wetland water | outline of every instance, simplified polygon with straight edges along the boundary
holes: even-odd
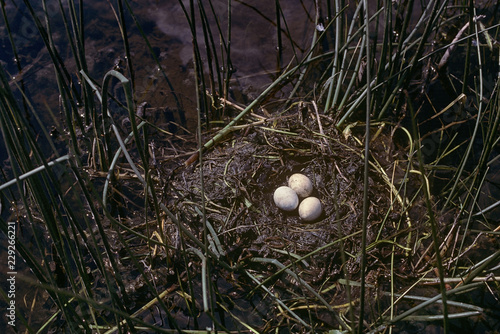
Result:
[[[275,5],[268,1],[236,1],[232,2],[230,45],[231,61],[228,67],[224,47],[219,44],[217,26],[219,26],[226,44],[229,39],[227,35],[228,25],[227,1],[212,1],[214,15],[207,3],[207,17],[217,49],[211,50],[212,60],[216,60],[212,53],[218,52],[217,63],[220,72],[225,76],[229,67],[231,74],[230,94],[243,104],[254,98],[278,76],[281,70],[290,63],[295,66],[310,46],[312,35],[315,28],[313,2],[287,1],[281,4],[281,29],[279,33],[276,23]],[[125,15],[135,78],[135,93],[138,104],[146,100],[152,107],[170,107],[174,109],[182,108],[186,115],[175,119],[186,118],[188,127],[192,129],[196,124],[194,79],[193,70],[193,38],[183,10],[177,0],[163,1],[141,1],[131,2],[135,14],[167,76],[161,74],[155,61],[130,15]],[[37,105],[59,109],[58,103],[57,88],[50,58],[37,31],[21,1],[14,5],[7,1],[6,11],[13,24],[11,28],[14,33],[23,70],[23,78],[30,94]],[[99,82],[107,71],[125,64],[125,52],[116,18],[109,3],[100,1],[84,1],[85,38],[85,55],[89,74]],[[70,73],[75,68],[74,59],[64,29],[56,0],[48,0],[47,11],[52,23],[53,39]],[[8,40],[5,26],[2,25],[0,61],[18,83],[20,78]],[[203,60],[208,63],[207,55],[199,15],[197,15],[197,36]],[[183,1],[188,11],[190,1]],[[42,13],[42,7],[37,7],[38,12]]]

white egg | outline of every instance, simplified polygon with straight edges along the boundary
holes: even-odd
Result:
[[[298,197],[295,191],[289,187],[285,186],[281,186],[275,190],[273,197],[275,204],[281,209],[285,211],[292,211],[296,209],[298,205],[299,201]]]
[[[302,174],[298,173],[296,173],[291,176],[288,181],[288,186],[296,192],[299,197],[304,198],[310,196],[313,190],[313,186],[311,180],[306,176]]]
[[[315,197],[308,197],[303,200],[300,205],[298,210],[300,218],[305,221],[311,222],[312,221],[316,220],[321,215],[322,211],[322,207],[321,203],[319,199]]]

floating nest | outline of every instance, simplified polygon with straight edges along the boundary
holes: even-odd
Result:
[[[197,159],[187,159],[189,152],[180,152],[179,137],[169,137],[168,144],[155,150],[156,167],[159,176],[157,191],[172,214],[162,217],[162,238],[170,247],[162,260],[183,277],[184,283],[199,286],[204,249],[185,236],[187,232],[201,240],[206,240],[206,247],[213,256],[212,269],[213,285],[228,306],[239,308],[237,325],[247,321],[263,332],[281,326],[296,314],[313,318],[319,329],[338,328],[339,322],[349,319],[349,299],[356,309],[359,298],[359,288],[352,285],[349,295],[346,286],[350,280],[359,282],[364,195],[364,147],[362,135],[365,126],[354,124],[341,134],[336,128],[334,119],[314,112],[313,104],[297,103],[285,111],[265,117],[252,114],[245,125]],[[388,291],[391,255],[397,265],[393,275],[406,278],[419,269],[412,266],[411,262],[417,229],[426,229],[424,203],[412,197],[420,185],[416,176],[406,172],[408,161],[402,142],[400,147],[394,143],[396,127],[378,123],[372,140],[368,186],[367,270],[366,282],[375,297],[380,288]],[[287,213],[278,209],[272,200],[275,188],[285,184],[289,176],[298,172],[308,175],[314,186],[313,195],[321,200],[323,212],[320,218],[311,223],[302,222],[296,212]],[[184,139],[181,146],[185,149],[190,142],[194,150],[197,145]],[[281,307],[271,307],[277,300],[284,301]],[[201,294],[195,303],[201,308]],[[179,311],[184,315],[188,313],[185,308]],[[191,261],[185,262],[189,252]],[[172,298],[180,297],[172,292]],[[180,305],[171,299],[172,305]]]
[[[369,179],[365,182],[364,124],[349,124],[342,133],[335,126],[337,120],[316,112],[314,103],[301,102],[273,113],[251,114],[229,134],[198,157],[196,137],[177,124],[174,110],[146,108],[143,115],[152,125],[143,135],[149,139],[149,178],[153,179],[156,202],[145,200],[144,187],[125,160],[116,167],[107,198],[111,216],[103,217],[103,225],[110,248],[116,256],[116,267],[109,268],[111,276],[119,273],[121,282],[117,288],[133,317],[147,325],[169,329],[204,329],[214,326],[229,331],[278,332],[324,332],[359,323],[363,222],[364,210],[367,209],[365,284],[365,324],[372,331],[377,325],[389,326],[383,310],[397,309],[396,315],[416,306],[405,300],[394,302],[399,293],[417,296],[437,296],[440,292],[428,213],[423,196],[425,188],[411,155],[411,140],[404,129],[396,124],[384,123],[373,124],[370,146]],[[440,236],[446,236],[440,246],[444,265],[457,261],[458,265],[480,262],[486,252],[495,253],[499,241],[485,234],[466,238],[463,252],[457,259],[452,246],[463,238],[457,228],[457,211],[450,210],[441,215],[435,210]],[[307,175],[314,184],[313,196],[319,198],[323,207],[322,215],[313,222],[303,222],[296,212],[283,212],[273,204],[274,189],[286,184],[289,177],[298,172]],[[108,303],[109,286],[103,274],[92,265],[92,258],[88,255],[88,269],[98,302]],[[418,332],[424,325],[418,322],[398,323],[394,331]],[[102,189],[108,174],[100,172],[89,170],[95,188]],[[52,260],[56,277],[65,276],[57,256]],[[441,307],[435,305],[424,312],[439,316]],[[114,315],[103,310],[99,316],[112,322]],[[127,120],[121,122],[124,134],[129,132]],[[95,243],[104,250],[104,240],[98,238]],[[135,161],[140,160],[132,147],[130,153]],[[463,311],[450,304],[450,313]],[[202,142],[213,137],[213,133],[205,133]],[[366,203],[363,196],[366,183],[368,192]],[[466,298],[482,298],[479,293]],[[86,240],[73,240],[84,246]]]

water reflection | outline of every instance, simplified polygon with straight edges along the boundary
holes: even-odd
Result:
[[[191,9],[188,1],[129,2],[133,15],[125,7],[123,12],[132,67],[129,66],[119,23],[120,10],[115,3],[94,1],[75,4],[75,17],[72,17],[70,3],[64,2],[61,9],[58,0],[31,3],[35,15],[48,34],[40,33],[30,11],[22,0],[5,1],[5,18],[0,25],[0,63],[11,77],[10,86],[16,92],[23,90],[46,127],[56,126],[61,134],[65,132],[55,116],[63,111],[54,66],[59,58],[66,74],[63,79],[64,84],[71,88],[78,105],[81,86],[78,70],[82,67],[99,84],[108,70],[115,69],[134,81],[134,91],[137,104],[147,101],[151,107],[168,108],[178,114],[173,119],[193,130],[196,125],[196,98],[194,85],[193,44],[193,35],[184,11],[196,13],[195,18],[196,39],[199,47],[206,75],[214,77],[216,87],[208,87],[213,91],[217,90],[229,72],[231,77],[228,94],[235,101],[244,104],[254,98],[278,76],[281,70],[289,64],[297,64],[310,47],[315,26],[315,12],[314,2],[282,1],[278,11],[275,3],[263,0],[245,1],[232,1],[230,15],[227,1],[200,2],[206,14],[204,26],[211,31],[211,45],[206,45],[199,5]],[[74,44],[79,33],[84,37],[80,54]],[[82,24],[82,32],[70,30],[72,19]],[[113,91],[119,99],[124,94],[119,84],[115,84]],[[58,54],[51,54],[45,44],[49,38]],[[31,124],[37,133],[41,133],[41,124]],[[150,49],[142,36],[142,31],[150,44]],[[16,48],[12,48],[9,31]],[[65,20],[70,28],[66,31]],[[284,87],[282,92],[292,87]],[[117,108],[116,112],[125,113]]]
[[[217,20],[222,32],[227,35],[220,37],[226,41],[230,40],[230,52],[231,62],[235,73],[233,77],[240,87],[245,87],[249,91],[258,92],[270,82],[275,74],[281,70],[282,66],[288,64],[295,55],[300,59],[311,42],[312,34],[315,26],[313,17],[314,13],[313,3],[304,4],[294,1],[282,2],[281,32],[277,31],[277,22],[274,3],[261,1],[237,1],[232,4],[230,33],[228,37],[228,14],[226,1],[219,1],[213,2],[214,16],[212,12],[208,18],[212,32],[217,33]],[[178,52],[178,57],[182,66],[188,66],[193,60],[192,42],[191,32],[184,14],[179,4],[172,2],[164,4],[158,4],[148,8],[148,13],[165,36],[166,44],[178,41],[181,45]],[[198,16],[197,39],[202,49],[206,47],[200,25],[200,20]],[[282,48],[278,50],[280,37],[282,41]],[[184,1],[185,6],[189,7],[189,1]],[[283,59],[278,59],[281,53]]]

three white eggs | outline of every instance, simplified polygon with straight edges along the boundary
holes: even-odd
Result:
[[[311,222],[319,218],[322,212],[322,205],[318,198],[314,197],[308,197],[312,194],[313,188],[311,180],[306,176],[297,172],[291,176],[288,181],[288,186],[282,186],[276,189],[273,196],[274,201],[277,207],[287,212],[294,211],[297,207],[299,207],[298,212],[301,219],[308,222]],[[303,198],[303,199],[299,206],[299,198]]]

